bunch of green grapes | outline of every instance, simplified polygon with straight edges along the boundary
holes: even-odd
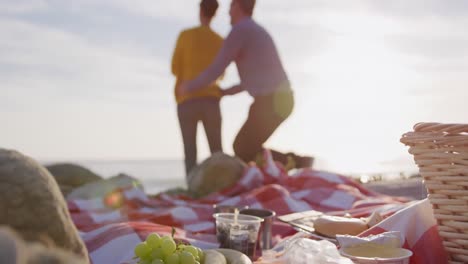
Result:
[[[135,247],[134,251],[139,264],[198,264],[203,263],[204,255],[202,249],[189,245],[177,244],[171,236],[165,236],[161,237],[155,233],[151,233],[146,239],[146,241],[140,243]]]

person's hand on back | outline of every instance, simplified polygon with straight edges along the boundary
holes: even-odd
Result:
[[[230,88],[221,90],[222,94],[222,96],[227,96],[234,95],[243,91],[244,90],[241,85],[242,84],[238,84],[231,87]]]
[[[189,94],[190,92],[186,89],[188,89],[188,81],[182,81],[176,88],[176,92],[177,96],[185,96]]]

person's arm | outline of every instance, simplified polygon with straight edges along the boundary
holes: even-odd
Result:
[[[244,91],[244,89],[241,84],[238,84],[226,89],[221,90],[222,96],[230,95],[234,95]]]
[[[183,31],[179,36],[177,40],[176,46],[173,53],[172,60],[172,65],[171,69],[174,76],[179,77],[181,74],[182,76],[181,63],[182,58],[183,42]]]
[[[221,50],[216,57],[213,63],[202,73],[195,79],[186,83],[182,84],[183,88],[182,89],[186,92],[192,92],[207,86],[212,83],[221,76],[227,67],[231,62],[235,60],[242,48],[244,40],[243,39],[243,34],[239,28],[233,28],[229,35],[224,42]]]

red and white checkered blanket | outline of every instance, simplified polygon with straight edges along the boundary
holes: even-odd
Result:
[[[112,195],[90,200],[69,200],[68,205],[72,218],[88,248],[91,264],[120,264],[132,259],[134,246],[145,239],[150,232],[170,235],[172,227],[176,228],[176,237],[204,249],[217,247],[213,217],[213,204],[242,206],[247,205],[251,208],[264,208],[276,211],[277,215],[281,215],[310,210],[315,210],[337,214],[349,213],[356,217],[368,216],[376,210],[385,216],[390,216],[397,211],[408,207],[405,199],[382,195],[371,191],[347,177],[322,171],[304,170],[288,175],[281,166],[274,162],[267,151],[265,155],[266,162],[262,168],[251,165],[236,185],[204,198],[195,200],[185,196],[161,194],[155,197],[149,197],[140,189],[131,187],[114,191]],[[440,243],[432,213],[419,214],[415,212],[409,217],[403,217],[395,224],[380,225],[368,232],[377,233],[386,230],[401,229],[408,239],[405,246],[415,252],[412,263],[442,263],[432,261],[434,244],[438,243],[437,253],[441,250]],[[274,241],[278,241],[297,232],[285,223],[275,222],[273,228]],[[116,204],[122,205],[115,209],[111,207]],[[394,216],[385,219],[386,223]],[[414,225],[419,228],[410,229]]]

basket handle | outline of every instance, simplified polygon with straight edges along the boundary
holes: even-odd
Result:
[[[417,132],[444,132],[453,134],[462,133],[468,133],[468,124],[451,124],[431,123],[419,123],[414,126],[414,131]]]

